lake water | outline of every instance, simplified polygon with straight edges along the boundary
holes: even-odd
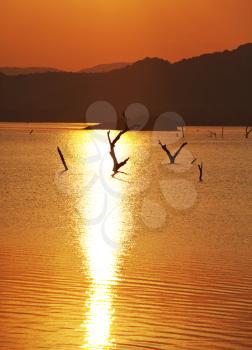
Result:
[[[196,127],[186,129],[187,144],[177,159],[178,165],[169,165],[167,156],[158,144],[159,139],[175,150],[180,143],[180,134],[165,132],[130,132],[124,135],[115,147],[119,160],[131,156],[123,170],[128,174],[121,174],[116,178],[110,177],[112,165],[109,157],[105,131],[86,130],[36,130],[31,134],[25,129],[0,129],[0,245],[1,249],[0,264],[0,348],[8,350],[47,350],[104,349],[231,350],[252,350],[252,137],[245,139],[243,128],[225,128],[224,139],[220,135],[220,130],[216,127],[217,139],[209,137],[208,128]],[[65,172],[56,150],[58,145],[62,149],[70,171]],[[203,182],[199,183],[197,166],[203,161],[204,168]]]

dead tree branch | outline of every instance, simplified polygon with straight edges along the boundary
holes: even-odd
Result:
[[[247,126],[245,132],[245,137],[248,138],[250,133],[252,132],[252,128],[251,128]]]
[[[216,132],[214,132],[210,130],[208,131],[210,135],[208,136],[213,137],[213,135],[216,139],[217,135]]]
[[[115,152],[115,146],[118,141],[119,141],[120,137],[128,131],[129,131],[128,125],[127,127],[118,134],[113,141],[111,140],[110,135],[110,129],[107,133],[108,138],[110,146],[110,154],[112,158],[114,164],[113,167],[113,172],[112,177],[114,177],[119,171],[120,173],[119,169],[125,165],[128,162],[129,158],[128,158],[121,162],[118,162]]]
[[[187,144],[187,142],[184,142],[175,153],[174,155],[170,154],[172,153],[170,152],[165,144],[163,145],[159,140],[159,143],[162,148],[167,154],[169,158],[171,164],[174,164],[176,160],[177,157],[181,151],[183,147],[185,147]]]
[[[59,147],[57,147],[58,152],[62,162],[64,166],[66,172],[68,169],[68,168],[63,155]]]
[[[202,182],[203,181],[202,176],[203,178],[203,162],[200,163],[202,164],[198,164],[198,168],[200,173],[199,176],[199,181]]]
[[[184,130],[184,126],[181,126],[182,136],[184,139],[185,135]]]

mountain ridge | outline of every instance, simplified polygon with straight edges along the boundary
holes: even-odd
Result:
[[[118,69],[120,69],[132,64],[133,63],[119,62],[117,63],[101,64],[93,66],[94,67],[85,68],[78,71],[75,73],[96,73],[109,72]]]
[[[62,72],[60,69],[48,67],[0,67],[0,73],[10,76],[22,75],[33,74],[41,74],[51,72]]]
[[[237,125],[252,124],[252,106],[250,93],[252,89],[252,43],[240,45],[236,50],[226,50],[222,52],[207,54],[173,63],[159,58],[145,58],[125,67],[108,72],[91,73],[55,72],[15,76],[0,75],[0,121],[44,121],[81,122],[85,121],[85,113],[90,104],[96,101],[105,100],[111,103],[115,108],[118,115],[118,127],[122,126],[121,113],[130,104],[136,102],[142,103],[149,109],[151,118],[145,129],[152,129],[156,119],[162,112],[173,111],[180,113],[187,124]]]
[[[205,59],[209,57],[218,56],[229,53],[234,54],[241,52],[248,52],[251,56],[252,47],[252,43],[246,43],[239,45],[236,49],[230,50],[226,50],[207,53],[202,54],[197,56],[193,56],[189,58],[184,58],[174,62],[170,62],[169,60],[158,57],[145,57],[133,62],[118,62],[112,63],[100,64],[86,68],[81,69],[76,71],[72,71],[64,70],[56,68],[48,67],[7,67],[0,67],[0,73],[7,75],[13,76],[18,75],[37,74],[52,73],[71,73],[75,74],[92,73],[105,73],[110,72],[114,70],[122,69],[142,62],[149,61],[163,62],[174,65],[180,64],[185,62],[192,61],[200,59]]]

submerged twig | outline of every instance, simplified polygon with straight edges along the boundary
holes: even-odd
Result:
[[[249,134],[252,132],[252,128],[251,128],[247,126],[245,132],[245,138],[248,138]]]
[[[120,131],[113,141],[111,140],[110,135],[110,129],[107,133],[108,138],[110,146],[110,154],[113,160],[114,165],[113,166],[113,172],[112,177],[113,177],[118,173],[124,173],[118,170],[125,165],[128,162],[129,158],[127,158],[123,161],[122,162],[118,162],[118,161],[115,154],[115,146],[116,144],[119,140],[121,136],[129,130],[128,126],[126,126],[126,127],[124,130]]]
[[[200,173],[199,176],[199,181],[202,182],[203,181],[202,176],[203,178],[203,162],[200,163],[202,164],[198,164],[198,168]]]
[[[173,156],[170,151],[168,149],[165,143],[164,146],[161,142],[160,140],[159,143],[162,148],[167,154],[169,158],[171,164],[174,164],[176,160],[177,157],[181,151],[183,147],[184,147],[189,143],[185,142],[183,143],[175,153]]]
[[[182,134],[183,139],[185,136],[184,130],[184,126],[181,126]]]
[[[57,147],[58,152],[62,162],[64,166],[66,172],[68,169],[68,168],[63,155],[59,147]]]
[[[210,130],[208,131],[210,135],[210,137],[214,137],[213,136],[216,138],[217,136],[216,132],[214,132]]]

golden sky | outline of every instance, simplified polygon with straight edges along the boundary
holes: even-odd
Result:
[[[222,50],[226,48],[231,49],[245,42],[252,42],[252,0],[0,0],[0,66],[48,66],[71,70],[75,70],[103,63],[134,61],[147,56],[157,56],[173,61],[207,52]]]

